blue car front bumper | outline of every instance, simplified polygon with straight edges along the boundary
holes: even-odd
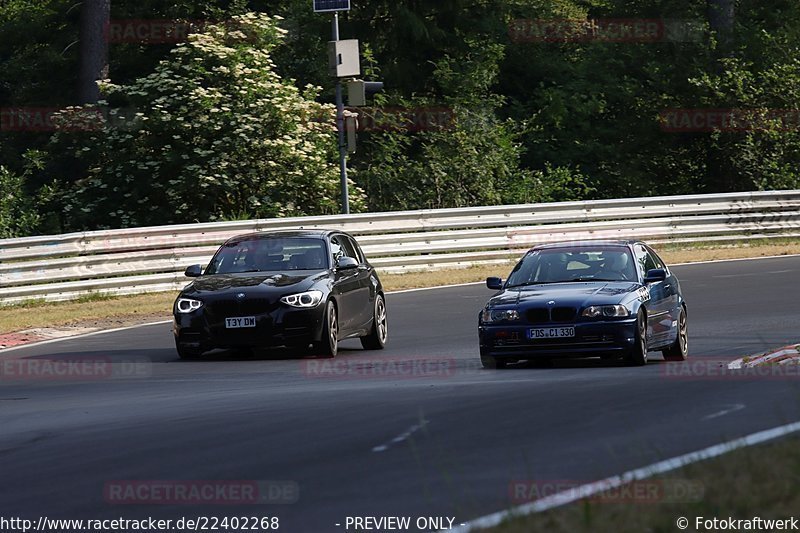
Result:
[[[479,339],[481,355],[513,360],[535,359],[539,357],[573,357],[622,356],[628,353],[634,346],[636,331],[636,318],[602,321],[590,321],[574,323],[520,324],[507,323],[495,324],[479,324]],[[529,333],[532,329],[559,329],[575,327],[575,337],[563,337],[532,339]]]

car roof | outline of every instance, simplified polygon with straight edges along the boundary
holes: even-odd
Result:
[[[238,235],[227,240],[226,243],[250,240],[256,240],[285,237],[292,238],[315,238],[322,239],[337,233],[348,235],[347,233],[338,230],[324,229],[280,229],[274,230],[254,232]]]
[[[604,247],[627,247],[639,243],[639,241],[629,240],[588,240],[584,241],[577,241],[565,242],[549,243],[537,245],[531,248],[531,250],[551,249],[574,248],[583,248],[599,246]]]

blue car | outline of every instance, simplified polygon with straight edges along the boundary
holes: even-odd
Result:
[[[478,326],[481,362],[485,368],[504,368],[507,364],[525,360],[547,361],[557,357],[601,357],[605,359],[621,359],[632,365],[646,365],[649,351],[661,351],[666,361],[684,361],[688,355],[687,310],[678,279],[658,255],[645,243],[633,241],[594,241],[590,242],[549,244],[534,247],[517,263],[507,280],[487,278],[487,287],[498,291],[479,313]]]

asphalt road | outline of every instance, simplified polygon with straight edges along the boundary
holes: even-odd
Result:
[[[647,367],[634,368],[599,362],[564,362],[551,367],[490,371],[478,369],[476,315],[491,292],[479,285],[389,295],[390,345],[384,352],[366,352],[350,340],[335,361],[220,356],[196,363],[177,360],[168,323],[74,339],[0,354],[0,361],[22,359],[29,370],[6,371],[0,385],[0,516],[65,518],[279,516],[281,532],[344,532],[347,516],[454,516],[456,524],[512,505],[510,483],[521,480],[590,481],[688,452],[735,437],[800,419],[800,387],[793,377],[743,379],[718,373],[721,362],[800,340],[796,282],[800,258],[794,257],[676,267],[689,306],[690,356],[695,365],[678,374],[655,353]],[[273,480],[298,488],[295,503],[243,505],[118,504],[103,490],[129,480]],[[85,370],[73,370],[67,380],[41,374],[47,361],[84,360],[88,357],[101,364],[112,362],[113,375],[89,376]]]

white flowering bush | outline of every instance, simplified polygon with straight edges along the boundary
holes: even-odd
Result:
[[[307,85],[303,91],[277,74],[270,54],[281,42],[285,31],[278,26],[279,17],[249,13],[222,25],[211,25],[173,49],[168,58],[160,62],[153,73],[128,85],[102,83],[107,111],[99,126],[78,131],[69,127],[71,115],[83,111],[79,108],[66,109],[58,119],[68,126],[54,137],[54,143],[84,162],[86,175],[65,199],[65,210],[74,227],[118,227],[241,218],[272,217],[335,213],[340,209],[334,106],[317,103],[320,88]],[[351,196],[355,211],[363,207],[363,193],[353,186]]]

